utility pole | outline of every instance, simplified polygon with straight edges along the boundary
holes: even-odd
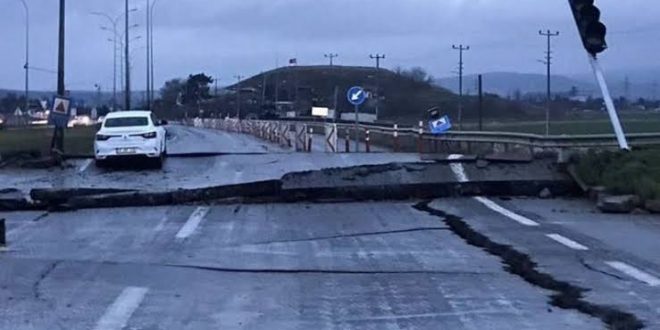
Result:
[[[624,83],[624,95],[626,102],[630,102],[631,100],[630,93],[630,89],[631,85],[630,80],[628,76],[625,76]]]
[[[547,66],[547,104],[546,113],[545,134],[547,137],[550,133],[550,118],[552,101],[551,98],[551,69],[552,59],[551,38],[559,36],[559,31],[552,33],[549,29],[544,33],[541,29],[538,34],[547,38],[547,46],[546,57],[545,61],[541,61]]]
[[[237,119],[240,120],[241,106],[241,84],[242,80],[244,77],[240,75],[235,75],[234,78],[236,78],[238,82],[237,85],[237,98],[236,107]]]
[[[25,0],[20,0],[24,7],[26,24],[25,29],[25,63],[24,67],[25,73],[25,109],[26,113],[29,109],[29,51],[30,29],[30,18],[29,9]]]
[[[483,131],[483,79],[481,74],[479,74],[478,77],[478,84],[479,104],[479,114],[478,112],[479,119],[479,131]]]
[[[338,57],[340,55],[332,53],[331,53],[329,54],[325,54],[324,57],[329,59],[330,63],[330,66],[333,66],[333,59]]]
[[[459,130],[463,129],[463,88],[463,69],[464,71],[463,52],[465,51],[469,51],[471,46],[465,46],[461,44],[458,46],[452,44],[452,48],[459,51],[459,95],[458,116]]]
[[[65,60],[65,0],[60,0],[59,5],[59,18],[58,41],[58,59],[57,82],[57,94],[62,97],[66,95],[64,70]],[[51,150],[56,151],[63,152],[64,146],[64,128],[59,125],[56,125],[51,143]]]
[[[146,51],[146,104],[147,110],[151,110],[151,68],[150,64],[151,52],[150,44],[151,32],[151,21],[150,4],[150,0],[146,0],[146,46],[147,44]]]
[[[157,0],[152,0],[151,6],[147,8],[149,12],[149,19],[150,31],[149,36],[147,40],[148,46],[150,50],[150,54],[148,60],[148,64],[150,71],[150,99],[153,104],[155,97],[154,87],[155,81],[154,75],[155,77],[154,70],[154,58],[153,31],[153,27],[154,21],[153,16],[154,8],[156,4]]]
[[[385,54],[378,54],[374,55],[370,55],[370,59],[375,59],[376,63],[376,85],[377,83],[376,90],[376,120],[378,120],[380,111],[380,60],[386,58]]]
[[[131,98],[130,75],[130,64],[129,51],[130,47],[129,42],[129,0],[125,0],[125,32],[124,49],[125,83],[125,110],[127,111],[131,109]]]

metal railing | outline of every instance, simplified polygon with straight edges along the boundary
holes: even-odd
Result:
[[[505,132],[483,132],[453,131],[440,135],[431,134],[421,122],[418,127],[362,123],[357,126],[360,142],[387,147],[394,151],[437,152],[453,151],[482,152],[507,151],[517,149],[529,149],[533,152],[551,150],[598,148],[618,148],[617,138],[613,134],[544,136],[533,134]],[[355,136],[355,125],[347,123],[331,123],[312,121],[282,121],[219,119],[203,119],[197,118],[184,123],[192,126],[226,130],[250,134],[285,145],[294,146],[296,132],[302,131],[306,134],[324,134],[326,127],[334,126],[340,140]],[[660,145],[660,133],[639,133],[626,135],[631,146],[647,146]],[[337,151],[342,151],[338,145]]]

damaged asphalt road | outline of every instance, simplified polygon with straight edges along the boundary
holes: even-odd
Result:
[[[42,220],[43,214],[20,212],[1,214],[8,222],[10,248],[0,256],[0,329],[41,329],[57,323],[62,328],[92,328],[126,290],[146,292],[126,322],[126,328],[143,329],[298,329],[302,328],[491,329],[654,329],[660,325],[657,308],[660,297],[657,288],[640,283],[622,273],[619,279],[583,266],[586,261],[593,269],[603,268],[607,260],[621,259],[654,273],[653,261],[634,254],[626,255],[611,245],[555,228],[551,218],[533,215],[533,207],[515,210],[540,222],[538,227],[522,227],[469,197],[425,202],[409,201],[218,205],[99,209],[50,214]],[[539,236],[546,231],[557,232],[580,240],[592,249],[578,253]],[[570,210],[561,214],[562,221],[573,221],[588,210]]]
[[[447,157],[424,161],[414,154],[290,154],[244,136],[183,128],[171,138],[195,157],[169,159],[164,171],[104,171],[88,165],[54,173],[70,175],[73,180],[35,175],[18,180],[7,175],[18,186],[0,191],[0,207],[22,204],[27,211],[0,212],[0,219],[6,219],[7,246],[0,249],[0,329],[96,329],[114,323],[116,329],[580,329],[660,329],[660,254],[656,253],[660,235],[660,222],[655,216],[603,216],[593,212],[594,206],[578,198],[571,199],[577,188],[551,161],[512,161],[491,159],[487,163],[466,157],[448,162]],[[241,154],[211,155],[226,142],[246,146]],[[546,189],[555,199],[535,198]],[[24,199],[25,187],[31,187],[30,199]],[[186,142],[194,139],[205,141],[196,145]]]
[[[403,200],[413,198],[430,198],[471,195],[516,196],[536,196],[544,189],[556,196],[569,195],[577,191],[573,181],[554,167],[550,161],[539,161],[514,164],[507,163],[503,164],[493,163],[487,167],[476,166],[475,162],[462,164],[473,180],[466,182],[459,181],[446,161],[393,163],[347,166],[287,173],[269,180],[253,181],[196,188],[183,188],[151,191],[147,189],[86,188],[68,189],[33,189],[30,193],[31,201],[18,200],[14,209],[9,202],[0,203],[1,209],[10,210],[36,209],[65,210],[85,208],[170,205],[198,202],[221,202],[229,198],[231,203],[237,198],[245,202],[285,202],[329,200]]]

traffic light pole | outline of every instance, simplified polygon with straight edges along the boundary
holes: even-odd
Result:
[[[598,84],[601,90],[606,107],[620,148],[624,150],[630,150],[629,146],[622,127],[613,101],[605,79],[603,71],[596,57],[590,54],[589,56],[590,62]]]

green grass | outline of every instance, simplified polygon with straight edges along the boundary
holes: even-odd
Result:
[[[37,128],[6,129],[0,130],[0,155],[18,152],[37,152],[43,155],[49,154],[51,140],[53,132],[52,128],[41,127]],[[80,127],[65,129],[65,135],[64,146],[66,154],[79,155],[93,155],[93,146],[94,136],[97,129],[93,127]]]
[[[577,135],[600,134],[613,134],[613,129],[609,120],[597,119],[592,120],[560,121],[551,122],[550,127],[550,135]],[[488,131],[507,132],[513,132],[539,134],[545,134],[545,122],[506,122],[504,123],[484,123],[484,130]],[[660,118],[654,117],[647,119],[626,119],[622,120],[622,124],[626,133],[660,133]],[[476,130],[478,126],[473,123],[466,125],[466,129],[472,130]]]
[[[603,186],[613,193],[620,194],[634,194],[640,196],[643,200],[656,199],[660,198],[660,149],[646,149],[627,152],[612,152],[608,151],[600,152],[592,151],[580,157],[577,166],[578,175],[588,184],[594,186]]]

